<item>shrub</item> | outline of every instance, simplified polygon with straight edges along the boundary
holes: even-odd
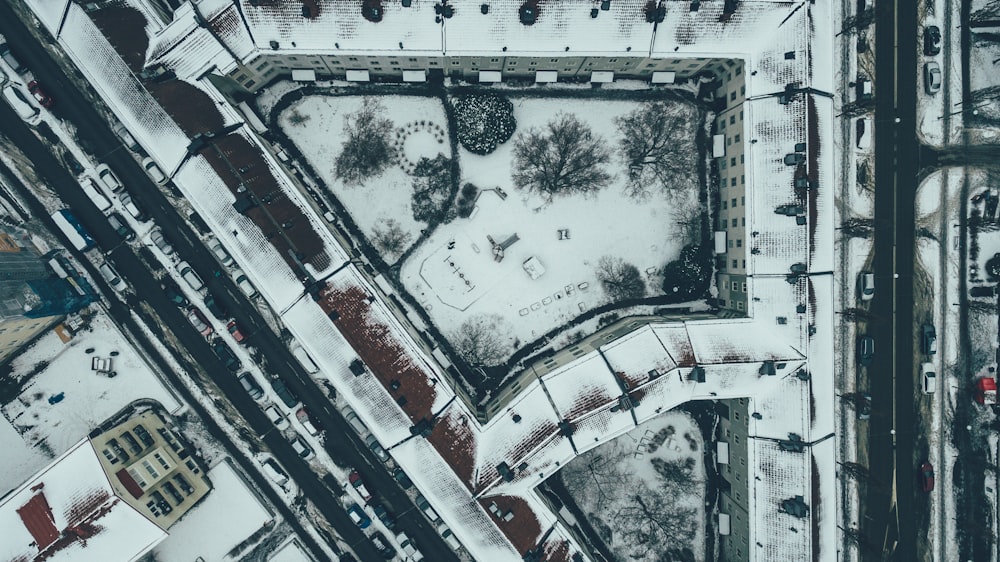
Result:
[[[667,264],[663,270],[663,290],[667,296],[675,298],[678,303],[702,297],[707,291],[712,271],[711,256],[707,249],[699,245],[688,245],[683,248],[678,259]]]
[[[465,149],[475,154],[484,155],[491,153],[500,145],[510,139],[516,128],[516,121],[513,115],[513,104],[507,98],[494,94],[471,95],[458,98],[453,102],[457,123],[457,132],[458,140]]]
[[[456,205],[457,209],[457,213],[460,218],[468,218],[471,214],[474,208],[479,188],[473,184],[469,183],[465,183],[462,188],[459,194]]]

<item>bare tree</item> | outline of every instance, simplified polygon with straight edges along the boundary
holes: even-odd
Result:
[[[874,220],[870,218],[853,217],[848,219],[843,220],[841,224],[840,229],[843,235],[849,237],[853,237],[870,238],[874,231]]]
[[[510,327],[499,314],[479,314],[466,320],[452,338],[456,351],[472,366],[491,366],[499,364],[505,358],[507,347],[504,342],[506,335],[510,333]]]
[[[610,161],[610,152],[605,146],[602,138],[594,135],[590,127],[571,114],[560,113],[543,128],[532,128],[518,135],[514,142],[512,179],[516,186],[540,193],[550,200],[558,193],[590,193],[605,186],[613,179],[603,166]]]
[[[398,258],[402,251],[409,243],[412,237],[410,233],[404,231],[399,222],[394,219],[390,218],[382,221],[373,228],[372,243],[379,251],[387,262],[391,262]]]
[[[631,523],[618,528],[623,543],[629,547],[629,558],[643,559],[667,546],[689,544],[696,531],[697,521],[697,510],[693,507],[681,504],[678,500],[682,494],[671,493],[661,489],[653,490],[643,484],[631,498],[630,502],[610,516],[613,520],[627,521]]]
[[[846,308],[840,312],[842,319],[847,322],[867,321],[871,319],[871,314],[867,309],[861,308]]]
[[[697,111],[687,104],[658,101],[646,104],[626,115],[619,117],[615,120],[621,138],[620,142],[628,169],[628,181],[625,192],[631,197],[644,198],[650,196],[650,187],[657,187],[667,192],[689,190],[697,187],[696,180],[698,152],[695,148],[695,136],[697,129]]]
[[[413,179],[411,201],[411,208],[414,219],[421,222],[434,223],[445,219],[452,193],[452,160],[440,153],[434,159],[423,157],[417,162],[412,173]]]
[[[684,245],[697,244],[703,239],[703,228],[705,224],[705,212],[699,203],[695,192],[691,191],[687,194],[676,193],[671,199],[671,204],[669,208],[670,220],[677,224],[679,237]]]
[[[868,479],[869,473],[867,467],[858,463],[850,462],[841,463],[842,470],[845,475],[856,480]]]
[[[597,272],[597,278],[602,284],[610,299],[615,302],[645,296],[646,286],[638,269],[633,265],[625,262],[622,258],[611,256],[604,256],[598,261]]]
[[[345,116],[343,133],[346,139],[342,149],[335,161],[336,176],[347,185],[358,185],[369,179],[381,175],[393,161],[394,156],[391,144],[391,135],[394,126],[391,120],[382,117],[385,108],[376,98],[366,97],[358,111]]]

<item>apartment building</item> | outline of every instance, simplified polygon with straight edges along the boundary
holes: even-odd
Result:
[[[724,247],[716,247],[717,284],[719,291],[718,306],[743,314],[747,314],[747,247],[751,245],[748,238],[746,205],[747,201],[747,184],[744,143],[748,142],[744,126],[744,102],[746,98],[745,74],[743,61],[726,61],[718,74],[722,84],[716,92],[717,114],[713,129],[716,138],[723,138],[723,152],[715,158],[719,179],[719,200],[717,233],[724,233]]]
[[[749,485],[748,460],[749,418],[747,397],[720,401],[716,404],[719,415],[718,465],[720,493],[718,526],[720,538],[719,560],[723,562],[738,562],[750,560],[749,545],[750,518]]]

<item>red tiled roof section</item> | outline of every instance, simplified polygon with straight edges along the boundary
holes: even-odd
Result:
[[[614,399],[613,397],[604,392],[604,388],[592,385],[588,385],[577,391],[577,397],[572,405],[564,415],[565,419],[574,420],[584,414],[590,413],[599,406],[606,404]]]
[[[541,525],[533,511],[522,498],[510,496],[493,496],[477,500],[489,512],[491,517],[498,527],[522,556],[530,550],[534,549],[541,535]],[[504,517],[509,511],[513,516],[509,521],[505,521]],[[495,505],[497,513],[494,515],[491,505]]]
[[[516,466],[523,458],[549,440],[558,436],[559,427],[554,423],[546,420],[534,428],[529,435],[519,441],[501,455],[495,458],[506,461],[512,471],[516,471]],[[495,466],[483,466],[477,477],[476,490],[480,491],[495,481],[500,475]]]
[[[808,176],[813,188],[808,190],[809,234],[809,247],[810,257],[815,253],[815,235],[817,226],[818,210],[817,205],[819,189],[827,189],[831,187],[818,185],[820,173],[819,166],[819,161],[822,147],[820,141],[818,117],[818,112],[813,94],[806,95],[807,105],[808,157]]]
[[[618,379],[624,383],[627,389],[633,389],[648,381],[650,377],[648,373],[627,373],[623,371],[617,371],[615,374]]]
[[[145,63],[146,52],[149,42],[145,29],[147,21],[142,13],[132,7],[118,6],[113,6],[91,12],[91,19],[133,72],[137,74],[141,71]]]
[[[428,373],[418,366],[404,347],[398,343],[397,336],[391,333],[388,327],[376,319],[372,311],[368,293],[358,286],[353,285],[341,288],[326,287],[321,295],[320,306],[329,314],[334,311],[339,315],[335,325],[374,376],[398,402],[402,402],[401,407],[414,423],[431,418],[436,392],[433,387],[435,383]]]
[[[60,534],[54,523],[54,516],[45,496],[43,493],[37,493],[16,511],[27,529],[32,536],[39,550],[43,550],[56,541]]]
[[[115,475],[130,494],[137,499],[141,497],[144,493],[142,489],[135,481],[129,473],[127,469],[123,468],[115,473]]]
[[[150,93],[184,132],[189,138],[200,134],[220,130],[224,125],[224,121],[214,102],[206,93],[194,86],[181,80],[174,79],[162,82],[148,82],[144,85]]]
[[[326,252],[324,243],[300,208],[282,191],[270,167],[258,148],[241,135],[231,134],[215,140],[201,153],[235,196],[241,185],[261,204],[248,210],[246,214],[261,230],[293,270],[300,271],[292,256],[294,252],[301,261],[321,270],[329,266],[330,259]]]
[[[542,555],[542,562],[570,562],[570,546],[568,541],[563,540],[556,542],[550,541],[546,543]]]
[[[467,418],[463,417],[446,416],[440,419],[435,426],[428,440],[460,478],[471,488],[471,484],[475,466],[475,440]]]
[[[79,500],[71,506],[67,514],[68,522],[67,527],[58,540],[47,550],[35,558],[34,562],[42,562],[68,547],[75,542],[80,541],[82,546],[86,545],[86,540],[109,528],[105,525],[101,525],[94,523],[109,513],[121,499],[113,497],[104,488],[92,492]]]

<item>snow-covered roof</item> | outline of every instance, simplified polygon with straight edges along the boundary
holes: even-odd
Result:
[[[153,65],[159,63],[171,68],[180,77],[198,77],[210,70],[216,69],[221,73],[226,73],[236,66],[236,60],[212,34],[209,30],[198,24],[193,4],[185,3],[176,10],[171,24],[160,33],[151,38],[150,46],[147,53],[147,65]]]
[[[7,560],[42,560],[57,561],[80,560],[135,560],[168,536],[164,531],[116,495],[90,442],[84,439],[3,499],[0,505],[0,558]]]

